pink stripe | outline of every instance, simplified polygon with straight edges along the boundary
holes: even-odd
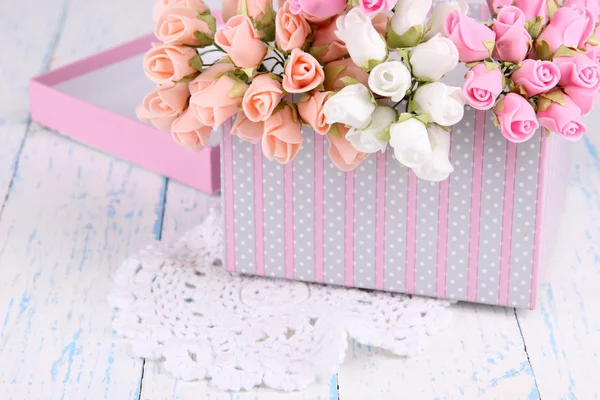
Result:
[[[264,231],[264,199],[263,176],[263,159],[262,146],[261,143],[254,145],[254,189],[255,211],[255,250],[256,274],[260,276],[266,276],[265,266]]]
[[[354,215],[355,203],[354,199],[355,191],[355,176],[354,172],[345,172],[345,221],[344,262],[345,266],[344,277],[344,284],[347,286],[354,286]]]
[[[236,272],[235,246],[234,206],[234,200],[233,195],[234,191],[233,164],[233,139],[230,133],[231,129],[231,119],[224,124],[223,134],[224,158],[223,162],[224,168],[224,193],[226,233],[226,240],[227,270],[231,272]]]
[[[543,197],[546,183],[546,172],[548,145],[548,139],[545,133],[542,131],[540,135],[541,139],[539,165],[539,179],[536,197],[536,212],[534,241],[533,258],[533,267],[531,287],[530,298],[530,309],[536,308],[539,273],[540,254],[542,242],[542,238],[544,203]]]
[[[375,289],[379,290],[383,290],[385,286],[385,234],[386,226],[385,215],[386,193],[386,167],[387,157],[386,153],[378,153],[376,160],[376,216],[375,239]]]
[[[475,121],[474,142],[472,168],[472,184],[471,193],[469,255],[467,297],[469,301],[477,301],[477,296],[478,270],[480,231],[482,192],[483,171],[484,141],[486,126],[486,111],[477,111],[475,115]]]
[[[406,251],[405,292],[409,294],[415,293],[416,289],[416,234],[417,216],[418,178],[411,169],[408,174],[407,207],[407,216]]]
[[[315,182],[314,186],[315,216],[314,226],[315,232],[315,282],[320,283],[324,283],[324,137],[316,133],[314,137],[315,143]]]
[[[512,230],[514,207],[514,201],[516,173],[517,152],[518,148],[517,144],[507,141],[504,187],[505,188],[503,204],[502,225],[502,237],[499,284],[499,290],[498,301],[499,305],[508,305],[510,274],[510,270],[512,243]]]
[[[446,298],[446,277],[447,265],[448,243],[449,209],[450,185],[450,177],[444,181],[440,183],[439,190],[438,232],[437,242],[438,244],[437,255],[436,278],[437,279],[436,286],[437,298]],[[452,148],[452,134],[450,139],[451,143],[450,148]]]
[[[294,271],[294,222],[293,217],[294,205],[293,192],[294,166],[293,162],[285,165],[284,168],[284,216],[285,266],[285,278],[293,280],[295,276]]]

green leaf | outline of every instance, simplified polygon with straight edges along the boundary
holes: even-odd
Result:
[[[360,83],[359,81],[351,77],[348,76],[346,77],[341,78],[341,80],[344,84],[346,86],[352,85]]]
[[[335,66],[330,66],[328,65],[324,67],[325,80],[324,78],[324,86],[326,90],[330,91],[334,89],[334,84],[338,77],[347,67],[341,65]]]
[[[552,50],[550,46],[546,41],[542,40],[543,41],[537,41],[535,47],[535,51],[538,58],[538,59],[546,61],[552,60],[553,54]]]
[[[195,56],[189,60],[189,65],[199,71],[202,71],[203,67],[203,65],[201,57],[198,55]]]
[[[398,35],[397,33],[393,31],[391,27],[391,23],[388,23],[387,31],[388,43],[389,47],[398,49],[401,48],[408,48],[417,46],[423,38],[423,25],[418,25],[412,26],[409,30],[402,35]]]
[[[547,6],[548,10],[548,14],[551,19],[559,8],[560,8],[558,4],[553,0],[548,0]]]
[[[472,68],[476,66],[482,62],[477,61],[479,62],[470,62],[465,64],[467,68],[471,69]]]
[[[574,50],[568,47],[563,44],[557,50],[554,54],[554,58],[563,57],[575,57],[578,53]]]
[[[587,43],[591,45],[592,46],[596,46],[600,45],[600,40],[599,40],[594,36],[596,35],[592,35],[588,41]]]
[[[254,76],[255,68],[244,68],[246,69],[241,69],[248,78],[252,78]]]
[[[418,107],[416,103],[412,100],[414,99],[410,99],[408,103],[408,112],[410,112],[411,113],[416,111]]]
[[[332,124],[334,125],[331,125],[329,132],[328,130],[328,135],[334,138],[341,138],[341,137],[337,124]]]
[[[551,101],[559,104],[564,107],[567,105],[565,97],[565,94],[561,91],[563,90],[557,89],[559,90],[554,90],[548,93],[543,94],[539,97],[545,98],[551,100]]]
[[[389,142],[391,139],[391,128],[392,124],[390,124],[381,132],[380,132],[376,135],[378,139],[385,142]]]
[[[400,123],[404,122],[408,120],[416,117],[416,115],[411,113],[401,113],[398,118],[397,122]]]
[[[255,27],[258,31],[263,33],[263,38],[268,42],[275,40],[275,34],[276,26],[275,22],[276,16],[276,12],[274,11],[270,2],[266,3],[265,13],[263,17],[257,21],[255,21]]]
[[[528,97],[526,90],[520,85],[516,85],[515,87],[514,85],[511,91],[512,92],[518,94],[524,97]]]
[[[358,0],[348,0],[347,4],[351,7],[355,7],[359,6],[359,4]]]
[[[545,111],[549,108],[552,103],[553,102],[549,99],[544,97],[540,97],[538,101],[538,105],[537,110],[540,111]]]
[[[203,32],[197,31],[194,34],[195,38],[197,39],[199,43],[198,47],[202,48],[205,47],[210,46],[214,44],[214,37]]]
[[[376,66],[384,62],[386,60],[377,60],[371,59],[362,65],[362,68],[367,72],[369,72],[373,70]]]
[[[239,3],[238,10],[238,14],[240,15],[249,16],[248,12],[248,8],[246,0],[241,0]]]
[[[486,68],[486,72],[489,72],[500,68],[498,64],[491,62],[487,62],[486,60],[485,64]]]
[[[406,48],[401,48],[397,49],[397,54],[404,60],[409,60],[410,58],[410,49]]]
[[[237,80],[236,79],[233,88],[229,91],[228,96],[230,99],[234,99],[243,97],[246,92],[248,88],[247,84],[241,81]]]
[[[538,16],[526,22],[525,27],[532,39],[535,40],[538,38],[544,26],[544,19],[542,16]]]
[[[325,45],[311,47],[308,49],[308,53],[312,55],[313,57],[319,61],[320,61],[325,51],[330,46],[326,44],[323,44]]]
[[[197,14],[197,18],[206,22],[209,28],[213,35],[216,33],[217,29],[217,25],[215,17],[212,14],[208,9],[207,11]]]
[[[488,51],[491,57],[495,47],[495,41],[491,40],[484,40],[483,42]]]
[[[427,125],[430,121],[430,116],[427,114],[422,114],[417,116],[414,118],[420,121],[424,124]]]
[[[198,72],[196,73],[195,73],[188,75],[184,77],[178,81],[173,81],[176,83],[186,82],[190,82],[197,77],[200,73]]]

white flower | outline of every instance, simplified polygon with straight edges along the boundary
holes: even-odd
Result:
[[[429,139],[432,147],[432,151],[430,159],[414,170],[415,174],[421,179],[435,182],[439,182],[447,179],[454,169],[449,159],[450,149],[450,133],[445,130],[437,124],[430,124],[428,127]]]
[[[410,72],[406,66],[400,61],[390,61],[377,65],[370,73],[368,82],[369,86],[373,92],[381,96],[391,98],[392,101],[397,102],[402,100],[405,96],[407,91],[410,87],[412,82],[412,77]]]
[[[427,16],[432,6],[432,0],[399,0],[395,8],[394,14],[391,19],[390,26],[393,32],[400,36],[404,35],[406,33],[414,26],[421,30],[421,33],[424,33],[424,27]]]
[[[386,42],[376,30],[373,25],[370,18],[364,13],[360,7],[355,7],[345,15],[340,16],[337,20],[337,31],[335,32],[339,39],[345,42],[347,49],[354,63],[359,66],[367,69],[371,61],[371,64],[382,62],[387,58],[388,52]]]
[[[457,47],[451,40],[440,35],[437,35],[428,41],[417,46],[410,53],[410,61],[412,68],[413,75],[418,79],[432,81],[438,81],[443,78],[446,74],[454,70],[458,64],[459,59],[459,55]]]
[[[331,96],[324,106],[324,113],[328,124],[341,123],[358,129],[362,129],[368,126],[371,121],[371,116],[376,107],[373,100],[372,95],[368,88],[362,84],[358,83],[344,87],[341,91]]]
[[[392,124],[390,128],[390,145],[393,147],[395,156],[400,163],[409,168],[416,168],[420,167],[431,158],[433,152],[429,138],[427,128],[425,124],[416,118],[411,118],[404,121]]]
[[[453,1],[448,1],[435,7],[430,18],[425,36],[425,40],[428,40],[439,33],[444,34],[444,24],[447,16],[455,11],[460,11],[462,14],[467,15],[469,10],[469,4],[464,0],[455,0]]]
[[[443,126],[452,126],[459,122],[464,117],[464,111],[465,99],[462,88],[456,87],[450,87],[440,82],[433,82],[420,87],[416,92],[413,101],[415,102],[417,114],[428,114],[431,121]]]
[[[372,122],[368,127],[362,130],[353,128],[346,134],[346,138],[353,146],[357,150],[364,153],[375,153],[379,151],[384,152],[387,146],[387,142],[379,139],[378,134],[382,133],[389,125],[398,118],[396,110],[391,107],[379,104],[376,108],[372,115]]]

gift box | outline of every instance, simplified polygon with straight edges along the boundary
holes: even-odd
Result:
[[[218,139],[214,141],[200,153],[192,153],[178,146],[172,139],[170,134],[138,121],[135,115],[135,109],[145,94],[154,87],[141,73],[143,56],[157,39],[153,35],[149,35],[33,78],[30,82],[30,97],[32,120],[85,144],[116,156],[207,193],[214,193],[220,189],[220,165]]]

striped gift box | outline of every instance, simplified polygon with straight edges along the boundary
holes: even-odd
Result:
[[[464,120],[453,128],[451,158],[456,170],[446,182],[434,183],[420,180],[406,168],[399,166],[391,151],[371,156],[353,172],[341,173],[327,157],[327,139],[304,126],[305,143],[294,162],[284,166],[263,157],[260,145],[248,144],[229,134],[231,122],[225,125],[222,148],[223,194],[226,240],[226,265],[231,272],[371,289],[534,309],[540,259],[551,237],[543,233],[550,232],[562,205],[569,168],[569,145],[557,136],[537,135],[527,143],[517,145],[506,141],[492,121],[492,114],[467,108]]]

